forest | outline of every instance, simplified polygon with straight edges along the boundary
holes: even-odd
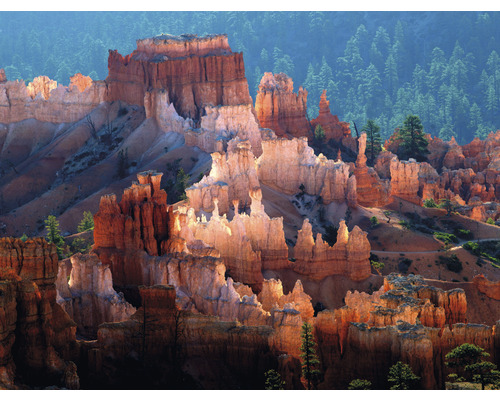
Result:
[[[296,91],[300,85],[308,90],[309,118],[317,116],[320,93],[326,88],[332,112],[344,120],[362,127],[370,118],[380,125],[382,138],[388,138],[410,113],[419,116],[426,132],[446,140],[454,136],[461,145],[476,136],[483,138],[491,131],[500,128],[500,12],[0,12],[0,68],[4,68],[8,79],[29,81],[41,74],[67,85],[71,75],[80,72],[96,79],[106,79],[108,49],[116,49],[125,55],[135,50],[135,40],[164,33],[176,34],[193,33],[201,35],[211,33],[227,33],[232,50],[243,52],[250,93],[254,99],[261,77],[265,71],[283,72],[292,77]]]

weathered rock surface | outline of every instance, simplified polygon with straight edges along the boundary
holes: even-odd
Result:
[[[69,355],[75,343],[76,325],[56,302],[56,293],[55,282],[57,271],[57,255],[55,246],[40,238],[29,239],[24,242],[19,239],[4,238],[0,240],[0,284],[3,288],[0,303],[0,385],[9,388],[14,388],[14,370],[22,371],[24,379],[35,382],[39,379],[48,382],[61,377],[66,367],[65,361],[61,358]]]
[[[297,242],[294,248],[294,254],[295,262],[293,265],[293,270],[312,279],[320,280],[330,275],[343,275],[355,281],[360,281],[368,278],[371,274],[371,267],[369,259],[371,247],[365,233],[357,225],[349,234],[345,221],[341,220],[337,236],[337,241],[332,247],[322,240],[321,234],[317,233],[316,242],[313,237],[311,224],[306,218],[303,223],[302,229],[298,231],[298,235]]]
[[[330,109],[330,101],[327,100],[326,95],[326,90],[323,90],[319,104],[319,113],[318,117],[312,120],[311,123],[313,133],[317,125],[321,125],[325,133],[325,141],[332,139],[341,143],[346,138],[350,138],[351,136],[350,124],[348,122],[340,121],[337,115],[332,115]]]
[[[260,182],[287,194],[294,194],[299,192],[299,188],[302,183],[306,193],[321,196],[324,203],[328,204],[332,202],[343,202],[347,200],[349,172],[349,166],[342,162],[337,162],[328,159],[322,155],[315,156],[312,148],[307,145],[307,138],[302,138],[290,140],[279,138],[278,139],[266,140],[262,141],[263,153],[257,160],[257,169]]]
[[[481,274],[474,277],[473,279],[473,283],[476,287],[478,291],[485,294],[489,297],[495,300],[500,300],[500,281],[490,281]]]
[[[57,123],[78,121],[88,114],[107,97],[105,83],[101,81],[93,81],[87,77],[77,74],[71,78],[70,86],[66,87],[44,76],[36,78],[26,86],[24,81],[0,81],[0,122],[6,124],[34,118],[39,121]]]
[[[234,138],[230,143],[227,153],[212,153],[212,167],[209,176],[205,176],[202,180],[186,190],[186,194],[189,200],[189,204],[197,211],[202,210],[209,212],[213,211],[215,198],[219,199],[219,210],[223,213],[227,213],[231,204],[236,200],[242,206],[249,205],[251,200],[248,192],[260,189],[259,180],[257,174],[255,157],[251,150],[251,143],[247,140],[241,141]],[[227,198],[225,192],[227,187]]]
[[[59,270],[56,284],[58,295],[57,301],[76,323],[80,334],[87,336],[95,336],[99,325],[105,322],[119,322],[127,319],[137,310],[126,302],[122,293],[117,293],[113,288],[111,271],[107,265],[103,265],[94,253],[86,255],[77,254],[59,264]]]
[[[391,196],[401,198],[418,205],[421,205],[421,199],[418,195],[419,185],[419,181],[418,176],[420,168],[420,164],[413,159],[406,161],[399,161],[395,156],[391,161],[390,167],[391,181]]]
[[[233,53],[229,46],[226,35],[210,35],[203,37],[191,35],[172,36],[168,34],[137,41],[137,50],[124,57],[116,51],[110,51],[108,62],[109,74],[106,80],[108,87],[108,101],[120,100],[143,107],[146,92],[152,89],[166,89],[174,108],[181,117],[199,120],[206,105],[228,105],[251,104],[245,73],[242,53]]]
[[[260,83],[255,102],[255,110],[260,124],[263,128],[267,128],[273,130],[277,136],[282,137],[288,135],[295,137],[312,137],[312,131],[307,116],[307,91],[300,86],[298,93],[293,93],[293,83],[292,79],[283,73],[274,74],[270,72],[266,72],[262,78]]]

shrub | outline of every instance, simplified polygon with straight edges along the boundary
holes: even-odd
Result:
[[[459,229],[461,228],[454,230],[454,234],[458,237],[462,239],[472,239],[473,237],[473,235],[471,231],[466,229]]]
[[[466,242],[462,247],[470,252],[474,255],[479,256],[480,254],[480,247],[478,243],[473,242],[469,241],[470,242]]]
[[[423,205],[424,207],[429,208],[437,208],[438,206],[434,199],[431,198],[429,199],[424,200]]]
[[[447,269],[453,272],[458,273],[462,271],[463,267],[462,263],[459,259],[456,254],[452,254],[452,255],[448,257],[444,256],[439,256],[440,263],[445,265]]]
[[[451,234],[443,232],[439,232],[435,231],[434,233],[434,237],[439,240],[443,241],[446,245],[452,242],[454,243],[458,243],[459,241],[457,237],[453,234]]]
[[[400,222],[399,220],[399,223],[403,228],[407,230],[411,230],[412,226],[409,222],[405,220],[401,220]]]
[[[403,258],[405,259],[400,260],[398,264],[398,270],[403,273],[407,273],[407,272],[410,267],[413,261],[407,258]]]
[[[370,219],[370,221],[371,227],[375,227],[379,224],[378,220],[376,216],[372,216]]]
[[[489,217],[486,222],[487,224],[494,225],[495,223],[495,221],[490,217]]]
[[[83,218],[79,224],[77,228],[78,232],[83,232],[94,229],[94,222],[92,213],[89,211],[84,211],[83,216]]]
[[[384,269],[385,265],[383,262],[371,261],[371,266],[379,273]]]
[[[370,381],[361,379],[355,379],[350,382],[350,383],[348,387],[348,390],[370,390],[371,388],[372,383]]]

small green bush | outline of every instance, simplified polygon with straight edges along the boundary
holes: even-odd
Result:
[[[411,230],[412,226],[409,222],[405,220],[401,220],[400,222],[399,220],[399,223],[403,228],[407,230]]]
[[[495,221],[490,217],[489,217],[486,222],[487,224],[494,225],[495,223]]]
[[[424,200],[423,205],[424,207],[429,208],[437,208],[438,206],[434,199],[431,198],[429,199]]]
[[[370,390],[371,388],[372,383],[370,381],[361,379],[355,379],[350,382],[350,383],[348,387],[348,390]]]
[[[459,259],[456,254],[452,254],[452,255],[448,257],[446,256],[439,256],[440,263],[445,265],[447,269],[453,272],[458,273],[462,271],[463,267],[462,263]]]
[[[370,221],[371,227],[375,227],[379,224],[378,220],[376,216],[372,216],[370,219]]]
[[[458,243],[459,241],[457,237],[453,234],[449,234],[449,233],[435,231],[434,233],[434,237],[439,240],[443,241],[446,245],[452,242],[454,243]]]

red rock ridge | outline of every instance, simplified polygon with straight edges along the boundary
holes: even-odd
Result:
[[[348,122],[340,121],[337,115],[332,115],[329,107],[330,101],[327,100],[326,95],[326,90],[323,90],[319,104],[319,116],[310,121],[313,133],[317,125],[321,125],[325,133],[325,140],[327,141],[331,139],[342,142],[342,139],[351,137],[350,125]]]
[[[300,86],[297,95],[293,91],[293,80],[285,74],[281,73],[274,75],[270,72],[266,72],[261,80],[257,94],[255,104],[255,110],[261,127],[273,130],[280,138],[288,134],[294,137],[312,137],[312,131],[307,116],[307,91]]]
[[[152,89],[166,89],[177,113],[182,117],[199,120],[206,105],[227,105],[252,104],[246,79],[242,53],[233,53],[227,44],[227,36],[221,36],[198,38],[193,36],[169,37],[159,37],[138,41],[138,49],[124,57],[116,51],[110,51],[108,61],[109,76],[105,79],[109,89],[107,101],[121,100],[131,104],[143,106],[146,92]]]
[[[478,291],[495,300],[500,300],[500,281],[490,281],[481,274],[474,277],[473,279],[473,283],[476,287]]]

